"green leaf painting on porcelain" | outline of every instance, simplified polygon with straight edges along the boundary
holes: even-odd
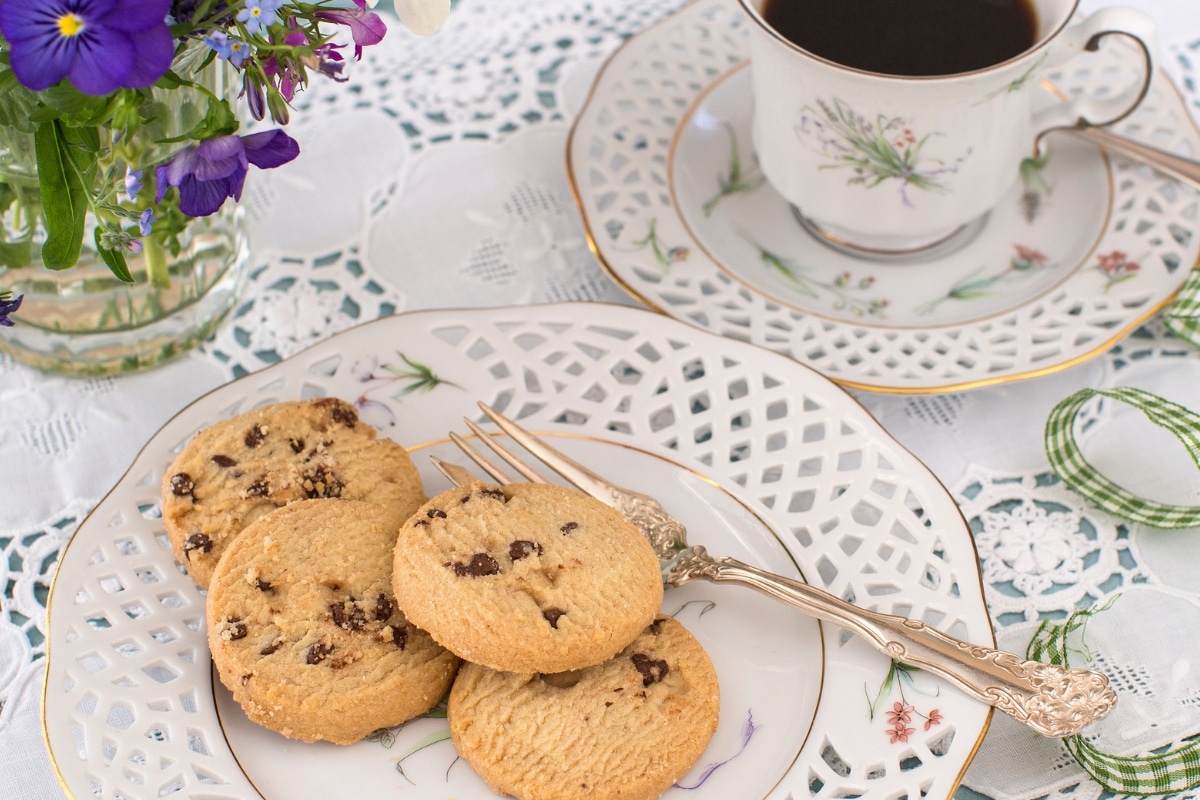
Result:
[[[902,204],[911,208],[914,204],[908,190],[947,191],[943,178],[956,172],[961,164],[971,153],[970,149],[952,161],[927,156],[923,151],[935,133],[917,134],[902,117],[878,114],[872,119],[858,113],[847,104],[836,98],[831,101],[817,99],[815,108],[808,106],[802,107],[800,121],[794,128],[797,138],[817,151],[825,160],[820,169],[846,169],[851,173],[846,183],[870,189],[882,185],[897,185]]]
[[[686,260],[690,254],[689,248],[681,246],[671,246],[665,243],[657,231],[657,219],[652,217],[647,220],[646,234],[641,238],[631,242],[634,251],[649,249],[656,262],[663,271],[667,271],[675,264]]]
[[[389,405],[371,397],[374,393],[390,388],[398,389],[391,398],[398,401],[406,395],[431,392],[441,386],[448,386],[463,390],[462,386],[439,376],[428,366],[397,351],[401,364],[387,362],[381,363],[374,357],[353,363],[352,373],[358,382],[373,385],[365,388],[353,403],[366,421],[378,428],[390,427],[396,424],[395,414]]]
[[[856,317],[873,317],[879,319],[886,318],[886,310],[890,303],[889,299],[869,296],[868,292],[874,286],[875,278],[870,275],[857,277],[848,271],[840,273],[831,280],[820,280],[804,275],[805,268],[786,258],[750,240],[751,245],[757,250],[760,262],[770,270],[784,279],[797,291],[809,298],[818,299],[824,296],[832,298],[832,307],[834,311],[847,312]]]
[[[704,203],[703,208],[706,216],[710,215],[718,203],[726,197],[733,194],[753,191],[764,183],[765,177],[756,168],[748,174],[744,173],[736,132],[730,124],[722,123],[730,138],[730,155],[725,171],[717,175],[719,190],[714,196]]]
[[[991,273],[986,273],[986,267],[980,267],[960,279],[942,296],[918,306],[914,309],[917,314],[923,315],[931,313],[946,301],[970,301],[993,295],[1000,290],[1001,285],[1034,273],[1052,269],[1056,266],[1044,253],[1037,249],[1020,244],[1013,244],[1014,252],[1005,266]]]

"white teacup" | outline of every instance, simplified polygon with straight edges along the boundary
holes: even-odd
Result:
[[[1130,113],[1146,93],[1155,65],[1156,45],[1152,21],[1139,11],[1108,7],[1072,24],[1079,0],[1033,0],[1038,26],[1034,44],[1019,55],[989,67],[953,75],[921,77],[883,75],[840,65],[805,51],[772,29],[762,17],[763,0],[738,0],[752,21],[750,53],[754,99],[754,141],[761,170],[776,190],[795,207],[808,226],[842,246],[877,254],[903,254],[938,245],[986,215],[1018,178],[1021,161],[1037,152],[1037,142],[1050,129],[1111,124]],[[1110,32],[1130,36],[1144,54],[1145,73],[1137,83],[1103,98],[1085,96],[1034,110],[1039,78],[1044,71],[1096,46]]]

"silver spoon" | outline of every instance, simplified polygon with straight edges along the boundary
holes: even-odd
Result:
[[[1172,154],[1158,148],[1150,146],[1116,134],[1104,128],[1084,127],[1085,128],[1057,129],[1064,130],[1109,150],[1139,161],[1194,187],[1200,188],[1200,162]]]

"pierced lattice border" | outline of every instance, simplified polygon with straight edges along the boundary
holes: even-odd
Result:
[[[174,560],[159,519],[158,494],[163,470],[194,432],[214,421],[267,402],[323,395],[372,399],[368,409],[384,432],[411,446],[461,427],[462,415],[476,416],[475,399],[490,401],[534,429],[589,435],[662,455],[720,484],[776,530],[808,579],[864,606],[915,616],[982,644],[993,641],[974,549],[959,511],[938,481],[837,386],[799,364],[746,345],[705,334],[644,310],[599,304],[565,304],[508,309],[421,312],[394,317],[350,330],[287,361],[219,388],[174,418],[149,442],[126,476],[83,524],[65,550],[49,602],[49,644],[44,712],[53,758],[70,791],[128,798],[185,795],[221,800],[257,796],[225,744],[213,703],[201,594]],[[987,710],[935,682],[922,687],[935,695],[947,723],[890,744],[881,719],[870,720],[859,699],[882,683],[889,663],[862,643],[826,625],[824,693],[809,740],[782,785],[790,797],[838,797],[857,786],[872,794],[949,797],[986,726]],[[399,348],[429,368],[435,391],[412,390],[404,379],[375,392],[372,366],[394,359]]]

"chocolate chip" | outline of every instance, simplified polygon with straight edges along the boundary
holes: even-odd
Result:
[[[631,656],[631,660],[637,670],[642,676],[642,687],[648,687],[663,680],[670,670],[665,660],[655,660],[642,653],[636,653]]]
[[[527,540],[516,540],[509,544],[509,556],[512,561],[518,561],[532,554],[542,555],[543,549],[541,545]]]
[[[247,497],[267,497],[270,493],[270,485],[266,478],[259,478],[250,484],[246,491]]]
[[[248,684],[253,675],[253,673],[242,674],[240,681],[243,686],[249,685]]]
[[[579,523],[572,521],[563,524],[560,528],[560,530],[564,535],[569,534],[575,530],[579,527]]]
[[[272,654],[280,649],[285,641],[280,637],[264,647],[260,651],[260,655],[266,656]]]
[[[244,443],[249,447],[254,448],[261,444],[264,440],[270,428],[261,424],[255,424],[247,431],[244,437]]]
[[[236,619],[228,619],[220,634],[221,639],[227,641],[236,641],[246,637],[248,632],[247,627],[243,621]]]
[[[170,478],[169,484],[172,494],[176,496],[189,496],[193,494],[195,484],[192,478],[186,473],[181,472],[174,475]]]
[[[429,524],[427,519],[420,518],[413,521],[413,527],[427,526]]]
[[[404,650],[406,646],[408,637],[408,631],[407,626],[401,626],[393,629],[393,641],[399,650]]]
[[[332,410],[331,416],[333,420],[352,428],[358,422],[358,414],[354,408],[344,403],[338,403]]]
[[[331,471],[327,471],[324,466],[320,465],[304,473],[301,478],[301,485],[308,499],[340,497],[344,486],[341,480]]]
[[[354,631],[360,631],[364,629],[367,622],[364,610],[352,600],[330,604],[329,609],[334,623],[345,630]]]
[[[288,438],[288,444],[294,453],[299,454],[305,447],[305,443],[303,439],[295,438]]]
[[[446,512],[442,510],[437,508],[431,508],[426,513],[427,517],[432,518],[447,518]]]
[[[464,504],[468,502],[471,498],[471,495],[463,495],[460,500],[460,504]]]
[[[322,642],[317,642],[310,646],[307,652],[306,659],[306,663],[310,665],[315,665],[321,663],[334,649],[332,644],[326,644]]]
[[[377,597],[374,613],[376,621],[386,621],[391,617],[395,610],[396,606],[394,600],[381,593]]]
[[[550,624],[553,629],[558,629],[558,620],[562,617],[566,615],[565,611],[561,609],[551,607],[544,610],[542,615]]]
[[[489,488],[480,491],[480,496],[501,500],[506,502],[507,498],[502,490],[498,488]]]
[[[493,557],[486,553],[478,553],[472,556],[471,561],[467,564],[455,562],[446,566],[452,566],[456,575],[475,577],[494,575],[500,572],[499,565]]]
[[[272,583],[270,581],[260,578],[255,578],[253,586],[257,589],[264,592],[272,592],[274,591]]]
[[[649,624],[645,630],[645,632],[656,636],[660,633],[664,618],[655,618],[653,622]]]
[[[211,461],[222,468],[236,467],[237,461],[229,456],[218,454],[211,457]]]
[[[192,552],[199,550],[202,554],[206,554],[212,551],[213,547],[213,543],[209,536],[203,533],[195,533],[188,537],[183,544],[183,550],[185,555],[190,561]]]

